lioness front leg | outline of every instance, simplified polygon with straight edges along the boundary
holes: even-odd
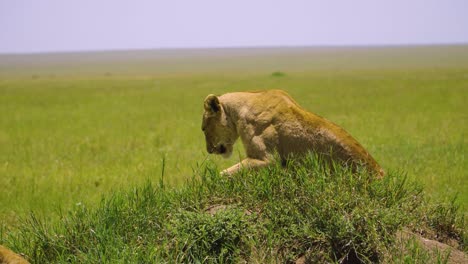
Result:
[[[221,170],[221,175],[229,176],[239,171],[244,168],[251,169],[258,169],[266,166],[270,164],[272,162],[271,161],[267,159],[263,160],[250,158],[246,158],[240,162],[222,171]]]

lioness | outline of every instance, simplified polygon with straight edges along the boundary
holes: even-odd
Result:
[[[378,177],[384,176],[384,171],[368,152],[350,135],[343,129],[326,119],[309,112],[300,107],[286,92],[279,90],[269,90],[271,91],[227,93],[218,97],[211,94],[207,96],[204,102],[204,110],[202,127],[206,140],[206,145],[208,153],[220,154],[226,158],[232,154],[234,142],[240,137],[246,151],[247,158],[235,165],[222,171],[223,175],[230,175],[237,172],[242,168],[259,168],[272,163],[274,154],[278,153],[283,162],[292,155],[303,154],[310,151],[327,156],[332,160],[338,161],[354,169],[361,165]]]
[[[19,255],[8,249],[7,248],[0,245],[0,264],[28,264],[30,263]]]

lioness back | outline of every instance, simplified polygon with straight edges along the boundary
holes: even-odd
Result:
[[[279,90],[268,90],[270,91],[229,93],[215,98],[220,112],[213,112],[210,106],[213,102],[205,101],[205,117],[210,114],[217,113],[217,115],[212,115],[211,121],[217,122],[215,117],[226,124],[225,131],[231,131],[231,138],[219,140],[223,135],[217,134],[219,143],[210,142],[211,146],[222,146],[220,150],[231,150],[230,146],[240,136],[246,150],[248,159],[245,163],[263,167],[269,160],[272,154],[278,152],[282,159],[286,159],[292,155],[302,154],[311,151],[355,168],[359,166],[364,166],[371,172],[383,176],[383,171],[369,153],[350,135],[343,129],[326,119],[307,111],[297,104],[286,92]],[[207,118],[203,121],[208,124]]]

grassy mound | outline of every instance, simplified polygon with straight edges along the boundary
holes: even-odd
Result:
[[[466,232],[464,225],[464,217],[454,201],[436,204],[428,202],[420,186],[407,182],[401,173],[390,173],[382,180],[375,180],[365,172],[353,173],[339,167],[327,167],[316,157],[311,155],[301,161],[290,162],[284,167],[279,165],[255,172],[245,171],[231,177],[221,177],[216,167],[209,163],[202,166],[182,188],[174,189],[167,188],[162,181],[156,185],[148,183],[143,186],[108,196],[94,209],[79,204],[72,211],[62,214],[60,221],[46,221],[32,215],[22,223],[17,231],[8,232],[4,230],[0,238],[2,242],[18,252],[22,252],[34,263],[70,262],[75,263],[237,263],[241,262],[256,263],[293,262],[300,258],[311,263],[324,262],[403,262],[409,259],[417,259],[423,261],[432,256],[413,243],[398,243],[396,233],[403,229],[445,242],[452,241],[459,249],[466,250]],[[441,252],[439,258],[444,259],[446,253]]]

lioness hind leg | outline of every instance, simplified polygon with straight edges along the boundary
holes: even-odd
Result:
[[[236,173],[242,169],[244,168],[249,169],[257,169],[262,168],[267,166],[272,162],[269,160],[263,160],[250,158],[246,158],[240,162],[222,171],[221,170],[221,175],[223,175],[228,176]]]

